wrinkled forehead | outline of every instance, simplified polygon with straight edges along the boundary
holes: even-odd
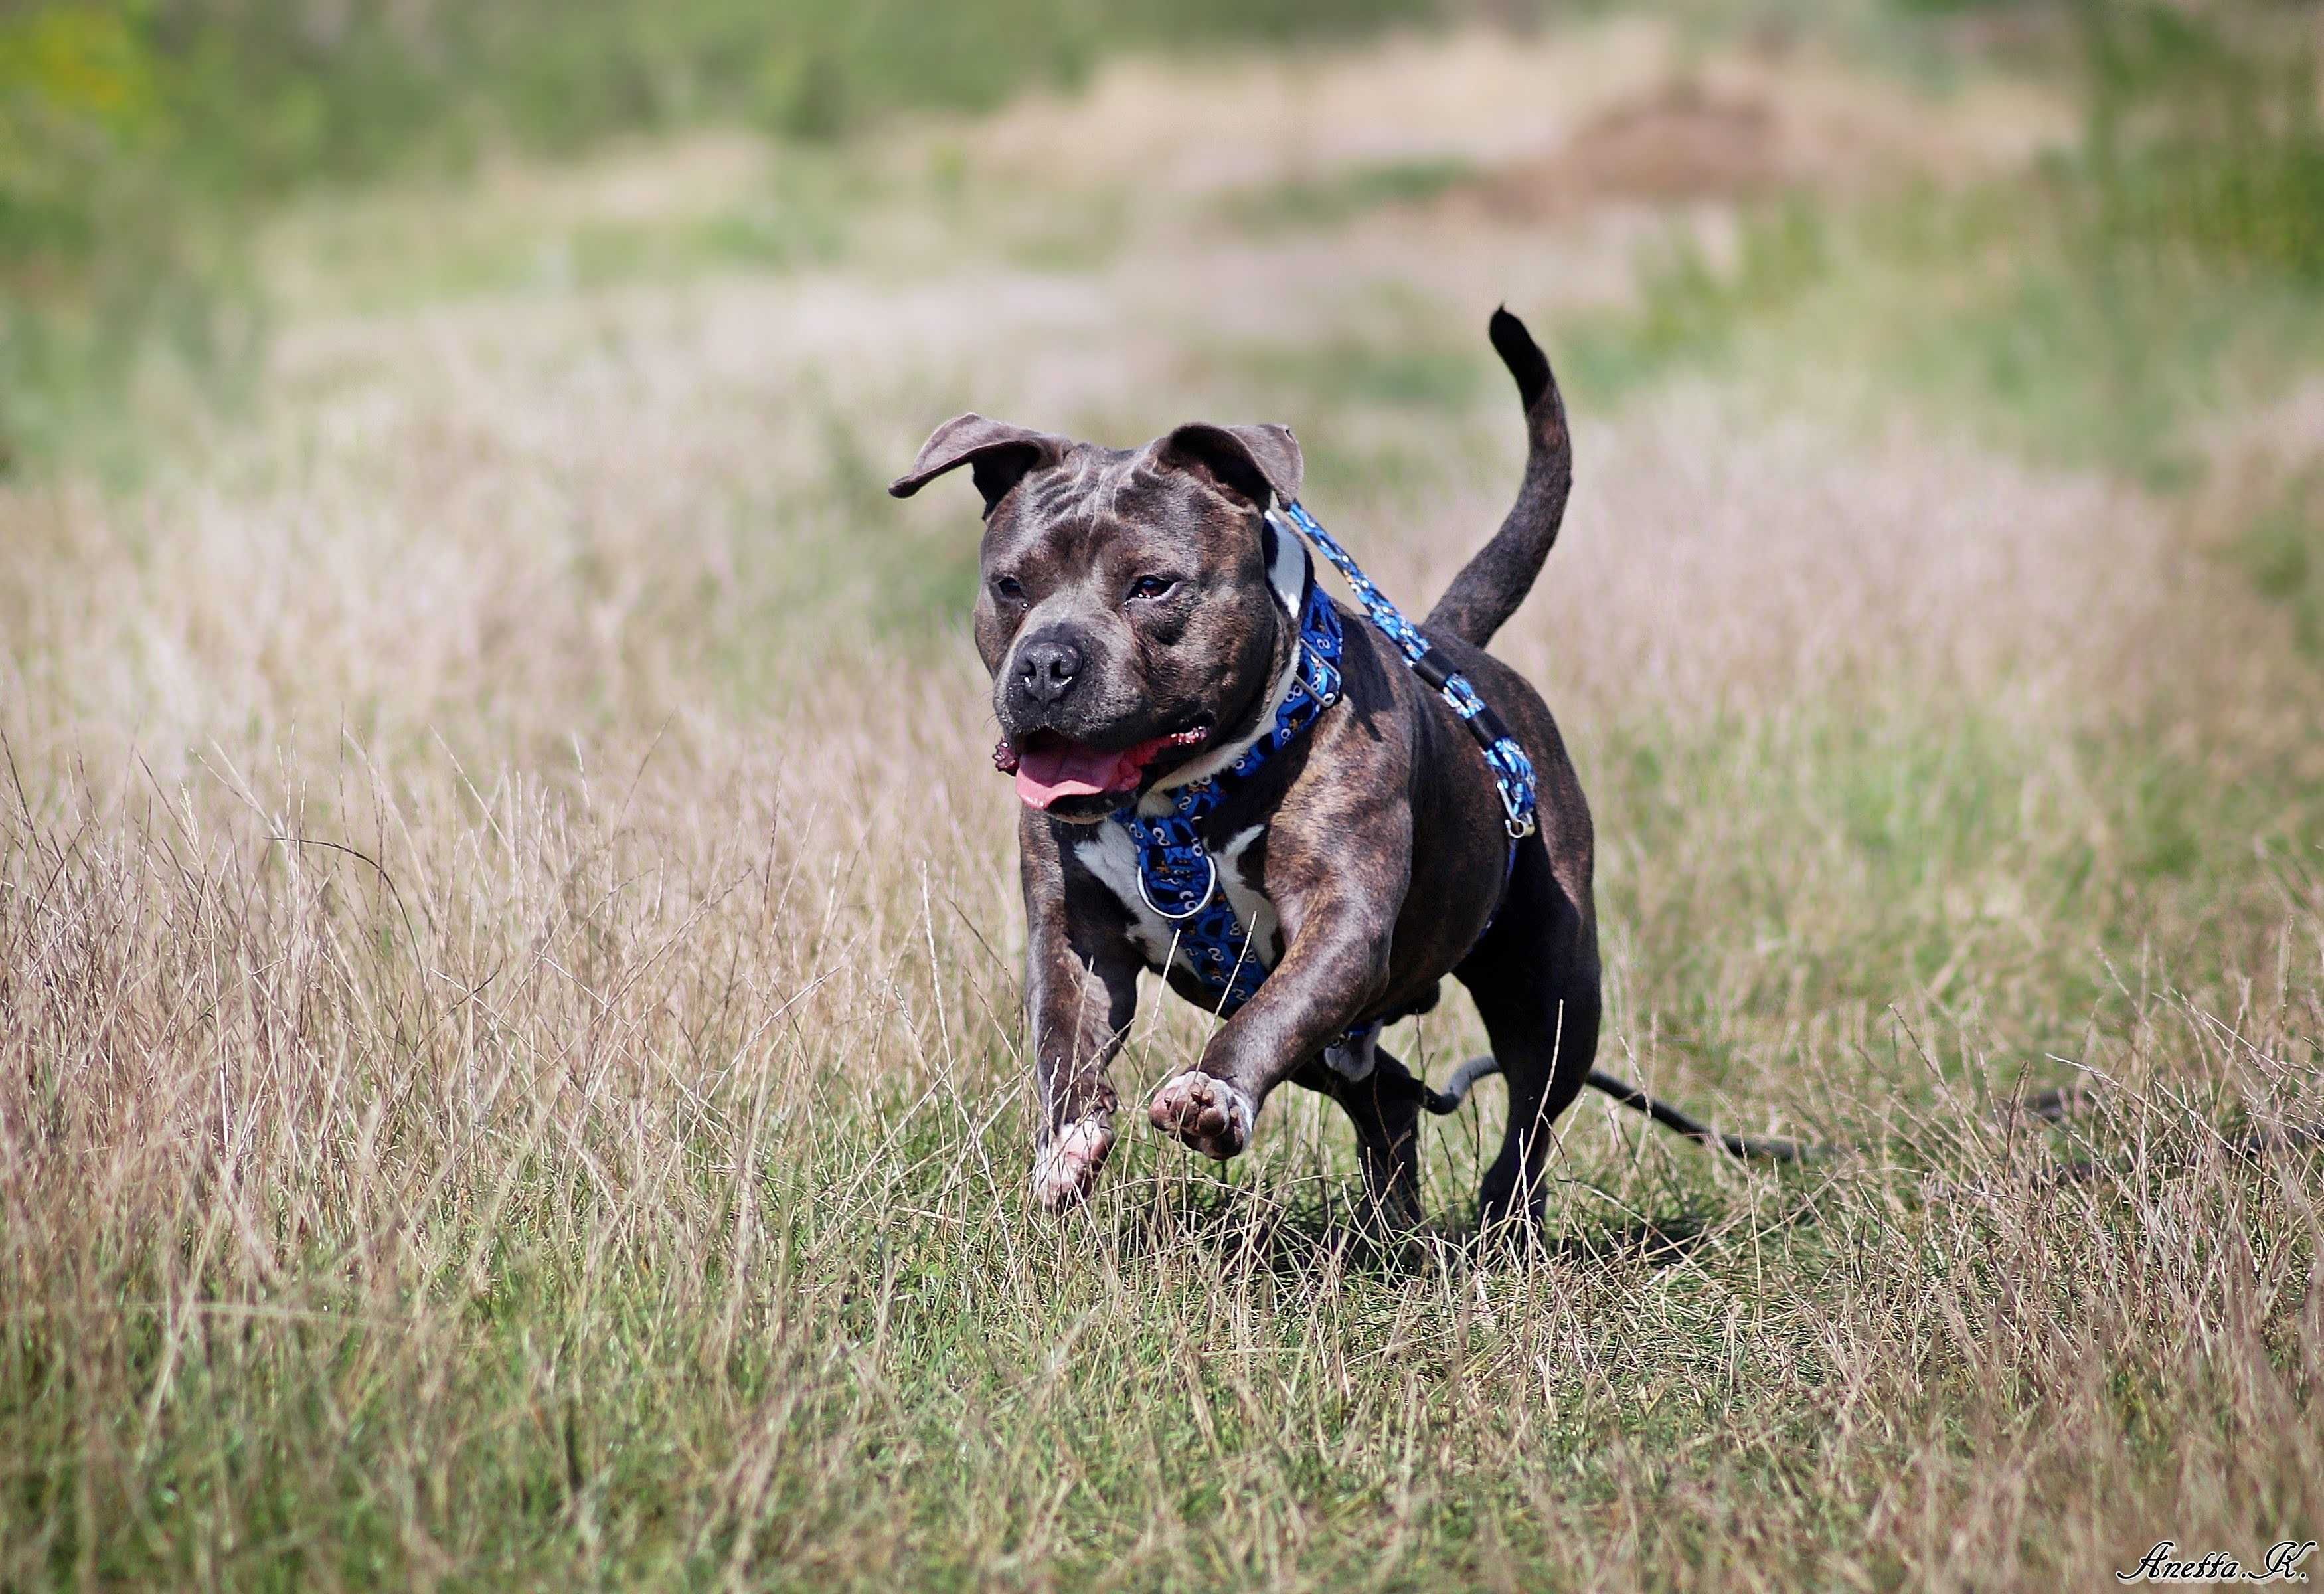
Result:
[[[985,560],[1027,560],[1050,556],[1086,565],[1108,552],[1133,555],[1168,552],[1210,563],[1236,558],[1257,543],[1257,516],[1224,499],[1183,470],[1157,465],[1152,447],[1127,451],[1084,445],[1056,466],[1028,473],[989,522],[983,543]]]

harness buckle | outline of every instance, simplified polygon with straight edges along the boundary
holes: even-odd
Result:
[[[1207,868],[1206,884],[1199,899],[1190,907],[1175,913],[1157,904],[1152,896],[1147,871],[1141,867],[1137,873],[1138,888],[1140,898],[1148,908],[1167,922],[1174,924],[1185,922],[1203,912],[1216,895],[1219,883],[1219,871],[1215,857],[1205,849],[1201,853]]]
[[[1328,707],[1337,701],[1342,689],[1342,677],[1337,668],[1303,643],[1301,647],[1300,673],[1303,682],[1316,700],[1319,707]]]

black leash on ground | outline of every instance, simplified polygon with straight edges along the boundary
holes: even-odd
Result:
[[[1739,1159],[1796,1163],[1818,1160],[1830,1155],[1830,1148],[1779,1137],[1753,1137],[1724,1134],[1605,1070],[1592,1069],[1585,1083],[1666,1128],[1705,1145],[1720,1149]],[[1424,1089],[1423,1105],[1432,1113],[1442,1117],[1457,1111],[1477,1080],[1501,1071],[1497,1059],[1484,1054],[1461,1064],[1442,1092]]]
[[[1754,1137],[1724,1134],[1603,1070],[1591,1070],[1586,1084],[1677,1134],[1740,1159],[1794,1163],[1822,1161],[1847,1148],[1776,1137]],[[2248,1126],[2234,1135],[2220,1134],[2219,1145],[2231,1154],[2250,1158],[2274,1151],[2298,1150],[2324,1144],[2324,1125]],[[1423,1088],[1423,1105],[1432,1113],[1443,1117],[1457,1111],[1478,1080],[1502,1071],[1497,1059],[1485,1055],[1470,1059],[1457,1069],[1443,1092]],[[2031,1119],[2056,1123],[2078,1110],[2088,1099],[2080,1087],[2040,1089],[2015,1103],[2012,1111]],[[2085,1158],[2049,1166],[2044,1177],[2066,1180],[2089,1178],[2099,1171],[2098,1164]]]

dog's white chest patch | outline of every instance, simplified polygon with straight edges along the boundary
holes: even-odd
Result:
[[[1128,832],[1118,824],[1103,822],[1090,839],[1074,842],[1076,857],[1123,905],[1130,915],[1131,935],[1145,954],[1149,968],[1159,971],[1173,956],[1177,932],[1172,924],[1147,904],[1139,889],[1136,846]],[[1266,827],[1256,825],[1234,835],[1215,856],[1221,885],[1256,953],[1270,968],[1282,954],[1279,920],[1255,874],[1245,867],[1248,853]],[[1192,971],[1192,963],[1180,950],[1176,959],[1180,968]]]

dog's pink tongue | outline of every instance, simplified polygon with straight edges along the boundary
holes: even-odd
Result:
[[[1137,786],[1145,763],[1157,748],[1158,742],[1148,742],[1126,750],[1104,751],[1068,739],[1045,737],[1037,745],[1021,750],[1015,777],[1016,789],[1022,802],[1044,811],[1064,798],[1132,791]]]

